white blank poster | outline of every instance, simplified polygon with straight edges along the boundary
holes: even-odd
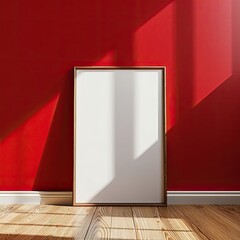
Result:
[[[106,203],[113,204],[129,203],[133,204],[150,203],[164,203],[164,101],[164,68],[150,69],[141,69],[137,68],[127,69],[115,69],[107,68],[97,69],[75,68],[75,107],[74,111],[75,115],[75,134],[74,167],[74,205],[91,203],[102,204]]]

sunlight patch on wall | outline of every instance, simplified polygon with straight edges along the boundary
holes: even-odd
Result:
[[[137,62],[145,62],[158,65],[161,64],[165,66],[167,63],[170,67],[174,62],[176,51],[175,40],[176,42],[176,25],[175,21],[176,17],[175,11],[176,11],[175,1],[172,1],[160,11],[155,15],[147,21],[140,27],[135,31],[133,35],[134,45],[135,58]]]
[[[221,4],[213,2],[206,4],[202,1],[196,1],[194,5],[195,10],[194,13],[194,51],[193,55],[194,59],[194,67],[193,65],[194,76],[193,83],[194,81],[193,98],[193,107],[199,103],[232,75],[232,12],[231,5],[228,0],[223,0]],[[210,13],[214,10],[214,15]],[[203,22],[203,21],[207,23],[207,27]]]
[[[94,65],[98,66],[99,65],[105,66],[105,65],[107,66],[116,64],[115,63],[115,55],[114,50],[107,52],[101,59],[94,64]]]

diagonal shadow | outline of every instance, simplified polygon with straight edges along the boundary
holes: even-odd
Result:
[[[240,111],[239,94],[239,77],[231,77],[222,84],[205,99],[193,109],[174,127],[167,134],[169,147],[175,151],[168,151],[168,160],[170,170],[168,184],[176,190],[234,190],[238,190],[240,181],[238,172],[240,153],[238,146],[239,138],[238,134],[240,130],[239,123],[240,119],[237,113]]]
[[[227,190],[239,190],[240,186],[240,176],[238,172],[240,165],[239,135],[240,129],[239,125],[240,119],[240,103],[239,98],[240,84],[240,35],[238,14],[240,10],[240,1],[232,1],[232,76],[226,80],[206,98],[189,112],[185,113],[181,119],[167,134],[168,144],[168,167],[171,171],[168,171],[168,184],[172,190]]]
[[[193,34],[194,28],[194,6],[193,8],[194,1],[176,1],[176,80],[175,85],[177,90],[176,97],[176,123],[180,120],[185,113],[191,110],[193,102],[193,95],[194,73],[194,38]]]
[[[73,80],[69,84],[67,80],[73,75],[71,71],[65,76],[66,80],[61,92],[54,116],[45,146],[43,152],[41,159],[34,182],[33,187],[32,185],[33,190],[47,190],[51,189],[57,191],[71,188],[72,184],[71,173],[73,168],[72,153],[73,140],[72,133],[72,126],[66,125],[66,123],[73,123],[72,110],[72,103],[65,100],[73,98],[72,97],[71,91],[73,87]],[[55,170],[57,165],[57,171]]]

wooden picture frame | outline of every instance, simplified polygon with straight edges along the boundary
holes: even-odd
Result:
[[[102,67],[74,67],[74,147],[73,206],[112,205],[133,205],[144,206],[149,205],[166,206],[167,200],[166,134],[166,99],[166,68],[161,66],[147,67]]]

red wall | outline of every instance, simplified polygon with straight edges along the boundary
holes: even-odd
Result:
[[[168,190],[240,190],[240,137],[240,22],[239,17],[240,1],[236,0],[203,1],[199,0],[146,0],[85,1],[77,0],[21,1],[0,1],[0,166],[0,190],[72,190],[73,146],[73,67],[84,65],[159,65],[167,67],[167,136]]]

